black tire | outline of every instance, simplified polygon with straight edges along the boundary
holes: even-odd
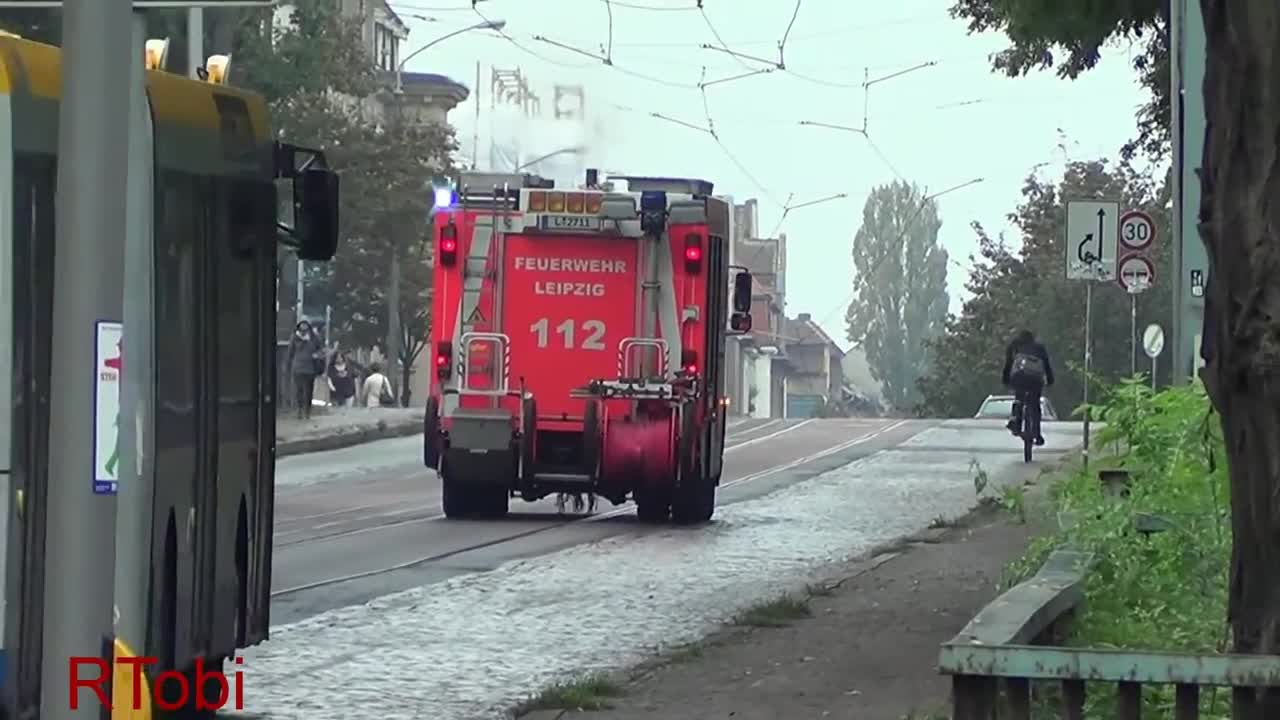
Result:
[[[464,519],[473,515],[477,508],[474,489],[469,487],[453,477],[446,464],[442,464],[440,468],[440,477],[442,489],[442,513],[449,519]]]
[[[537,410],[536,399],[532,397],[526,397],[522,399],[521,413],[522,411],[521,428],[522,432],[519,449],[521,466],[519,477],[522,482],[528,484],[534,479],[536,462],[535,451],[536,426]]]
[[[1023,415],[1022,420],[1022,436],[1024,448],[1024,463],[1031,463],[1033,455],[1033,447],[1035,435],[1035,429],[1032,409],[1028,403],[1024,403],[1022,411]]]
[[[423,454],[424,466],[434,470],[438,470],[440,456],[439,437],[440,419],[437,399],[433,396],[427,398],[424,416],[423,443],[424,447]]]
[[[599,426],[600,420],[600,399],[592,397],[586,400],[584,412],[584,425],[582,463],[583,470],[594,478],[597,474],[601,452],[601,444],[603,436]]]
[[[504,487],[491,487],[485,486],[475,489],[477,500],[482,506],[481,514],[488,519],[498,519],[506,516],[509,511],[509,491]]]
[[[456,480],[442,479],[442,510],[447,519],[464,519],[470,516],[474,508],[473,495]]]
[[[669,494],[665,492],[649,490],[651,491],[637,491],[634,497],[637,508],[637,516],[640,522],[648,524],[663,524],[667,522],[671,513],[671,499]]]
[[[679,450],[679,482],[673,494],[671,512],[673,521],[680,525],[690,525],[708,522],[714,514],[716,495],[716,484],[712,478],[706,476],[697,450],[702,436],[691,413],[686,413],[682,422]]]

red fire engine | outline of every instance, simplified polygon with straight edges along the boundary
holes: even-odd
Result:
[[[751,275],[729,264],[731,206],[712,195],[712,183],[700,180],[614,176],[603,187],[589,170],[584,187],[564,190],[537,176],[465,173],[453,189],[438,190],[434,223],[435,264],[430,347],[436,368],[424,419],[424,462],[442,478],[443,510],[447,517],[494,517],[506,514],[511,496],[532,502],[553,494],[601,496],[618,505],[632,499],[643,522],[700,523],[712,518],[722,467],[727,402],[725,398],[725,336],[750,332]],[[611,189],[618,180],[628,183],[625,193]]]

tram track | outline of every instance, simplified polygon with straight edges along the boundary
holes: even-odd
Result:
[[[303,593],[421,567],[459,556],[591,523],[596,523],[634,514],[634,506],[628,503],[613,509],[593,514],[562,515],[550,513],[512,513],[511,518],[482,523],[478,522],[456,523],[453,527],[473,527],[500,528],[505,523],[513,524],[532,521],[544,523],[532,528],[497,535],[436,552],[389,564],[300,583],[271,591],[272,599],[283,599]],[[720,486],[721,492],[778,476],[860,446],[864,446],[893,435],[912,421],[901,421],[874,424],[851,438],[836,441],[802,455],[746,472],[725,480]],[[291,547],[387,530],[407,525],[443,522],[444,516],[437,514],[431,516],[375,525],[283,543],[279,547]],[[814,421],[806,420],[774,431],[737,442],[726,449],[727,461],[731,450],[757,446],[763,441],[781,436],[808,425]],[[732,502],[733,498],[722,498],[721,502]],[[330,513],[319,513],[315,516],[326,516]],[[752,428],[757,434],[761,428]]]
[[[438,501],[408,509],[390,508],[384,504],[373,503],[295,517],[281,518],[281,522],[296,523],[301,521],[340,518],[316,525],[282,530],[277,529],[274,544],[275,548],[284,548],[301,544],[369,533],[400,526],[435,521],[445,517],[439,512],[407,518],[401,517],[418,512],[429,512],[439,507]],[[802,428],[814,421],[806,419],[786,425],[780,429],[773,429],[784,420],[773,420],[741,430],[727,437],[725,451],[726,455],[736,450],[768,441]],[[367,522],[374,522],[357,527],[318,533],[312,532],[328,526]],[[559,514],[514,512],[514,516],[541,519],[545,516],[552,518],[571,517]],[[373,510],[378,508],[383,510],[363,515],[347,515],[363,510]],[[308,533],[300,537],[288,538],[301,533]]]

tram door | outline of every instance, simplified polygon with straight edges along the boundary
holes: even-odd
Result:
[[[12,291],[0,300],[0,312],[8,322],[0,322],[0,349],[11,350],[0,363],[0,382],[11,382],[0,396],[0,425],[0,447],[6,490],[4,563],[7,600],[4,611],[4,707],[16,716],[39,706],[45,571],[43,560],[47,507],[50,341],[37,336],[37,330],[51,328],[55,224],[56,157],[16,152],[11,162],[0,162],[12,171],[12,204],[0,202],[0,268]]]

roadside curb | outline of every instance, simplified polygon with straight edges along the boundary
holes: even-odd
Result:
[[[276,459],[297,455],[345,448],[379,440],[411,436],[422,432],[422,422],[420,418],[396,420],[392,422],[380,421],[377,425],[360,429],[351,429],[330,434],[286,440],[276,442]]]

